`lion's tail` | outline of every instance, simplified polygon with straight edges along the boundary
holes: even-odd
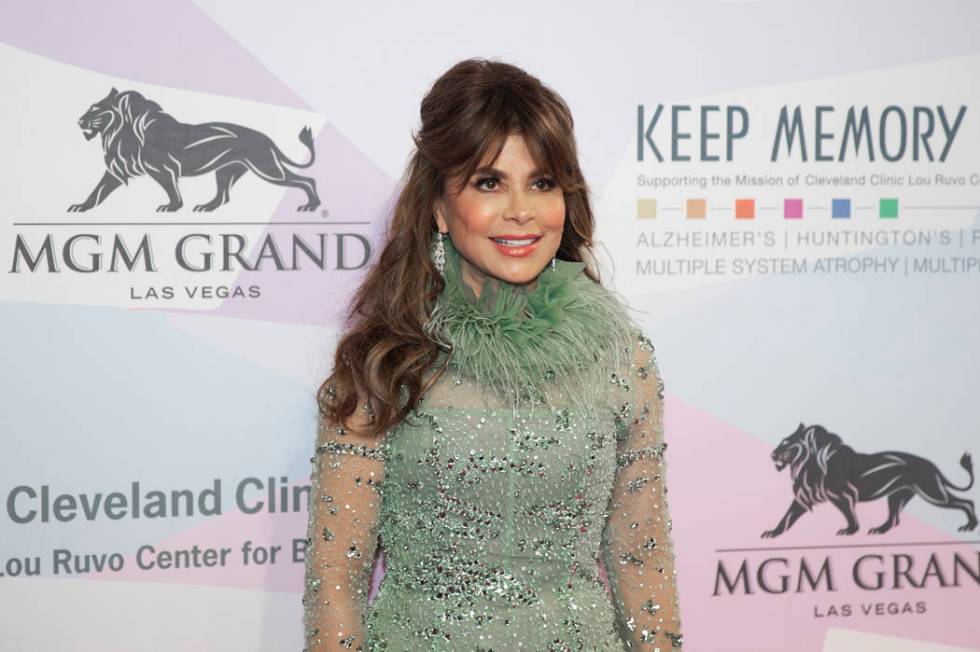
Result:
[[[968,452],[961,457],[960,464],[968,473],[970,478],[969,483],[964,487],[959,487],[951,483],[948,479],[944,478],[948,486],[959,491],[965,491],[971,488],[974,483],[974,475],[971,454]]]
[[[310,159],[306,164],[301,164],[291,160],[285,154],[280,151],[279,155],[282,161],[293,167],[300,168],[306,168],[311,166],[315,160],[315,150],[313,146],[313,141],[312,132],[309,126],[305,126],[301,131],[299,135],[299,140],[306,146],[310,153]]]

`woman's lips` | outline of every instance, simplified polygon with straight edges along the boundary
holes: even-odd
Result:
[[[492,238],[490,238],[498,250],[505,255],[513,257],[524,257],[528,256],[534,252],[541,238],[539,235],[529,244],[516,246],[504,244]],[[508,240],[527,240],[529,237],[518,238],[505,238]]]

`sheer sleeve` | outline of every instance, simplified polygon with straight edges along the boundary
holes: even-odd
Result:
[[[631,375],[633,400],[620,414],[622,420],[617,442],[616,474],[602,538],[604,560],[621,635],[628,649],[674,651],[682,649],[679,605],[665,475],[665,454],[667,446],[663,436],[663,386],[651,341],[639,330],[634,340]]]
[[[328,423],[321,417],[318,424],[315,454],[311,459],[312,467],[305,560],[305,585],[303,594],[305,651],[365,650],[365,623],[372,565],[378,541],[380,508],[384,470],[382,440]],[[367,422],[366,405],[362,411],[351,416],[349,425],[354,429]]]

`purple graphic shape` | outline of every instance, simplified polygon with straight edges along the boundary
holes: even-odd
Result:
[[[0,24],[0,41],[71,65],[138,82],[174,87],[265,102],[295,108],[311,108],[301,98],[194,3],[184,0],[162,3],[134,3],[117,0],[104,0],[95,8],[91,4],[38,0],[30,2],[4,2]],[[93,93],[101,96],[108,88]]]
[[[338,322],[350,296],[360,284],[368,268],[377,257],[394,192],[392,181],[340,132],[328,125],[315,141],[316,163],[305,172],[314,178],[323,204],[314,212],[297,212],[296,207],[304,202],[305,194],[298,189],[289,189],[258,241],[250,244],[254,252],[268,234],[283,245],[283,258],[288,261],[291,233],[302,237],[316,252],[320,233],[326,233],[326,269],[322,270],[307,259],[302,259],[298,270],[278,270],[264,262],[263,269],[240,272],[234,281],[237,286],[260,285],[263,296],[257,300],[226,298],[220,309],[208,313],[256,320],[315,325]],[[371,244],[368,262],[358,270],[335,270],[337,233],[350,234],[345,237],[350,258],[347,265],[357,265],[361,260],[358,235]],[[319,224],[287,224],[291,222],[315,222]]]

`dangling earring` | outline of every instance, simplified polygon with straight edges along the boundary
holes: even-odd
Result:
[[[442,231],[437,231],[434,240],[431,257],[434,264],[441,276],[444,272],[445,260],[444,235]]]
[[[552,272],[553,271],[555,270],[556,264],[556,259],[554,256],[550,264]]]

